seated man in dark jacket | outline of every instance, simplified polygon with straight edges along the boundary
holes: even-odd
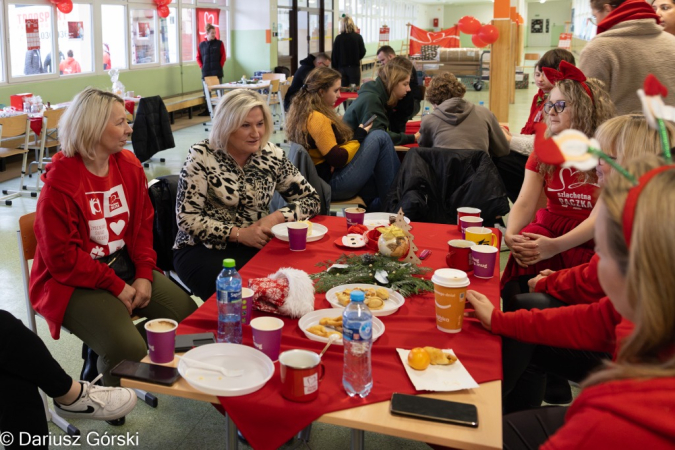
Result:
[[[420,104],[422,100],[422,94],[418,82],[416,69],[413,64],[410,81],[410,91],[396,106],[396,108],[389,112],[390,130],[400,132],[405,132],[405,128],[406,122],[414,117],[420,110]],[[384,65],[395,57],[396,53],[391,46],[386,45],[379,48],[377,52],[377,58],[379,63]]]
[[[308,57],[300,61],[300,65],[294,74],[292,83],[288,90],[284,99],[284,106],[285,112],[289,110],[293,96],[301,89],[308,75],[314,68],[323,67],[330,67],[331,60],[329,56],[324,53],[319,53],[315,56],[310,54]]]

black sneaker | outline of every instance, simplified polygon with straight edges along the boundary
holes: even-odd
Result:
[[[102,375],[101,373],[93,382],[81,381],[82,387],[82,392],[79,399],[70,405],[62,405],[54,401],[54,407],[59,416],[66,418],[85,418],[110,421],[118,419],[125,416],[134,409],[137,400],[135,392],[131,389],[119,387],[107,387],[94,385]]]

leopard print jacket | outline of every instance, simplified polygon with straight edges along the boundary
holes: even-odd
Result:
[[[190,245],[203,244],[206,248],[225,249],[230,232],[233,227],[246,227],[269,214],[269,206],[274,192],[278,191],[288,204],[279,210],[287,221],[304,220],[319,213],[320,207],[320,196],[285,156],[282,149],[270,143],[251,156],[242,169],[227,152],[213,150],[207,139],[192,146],[180,174],[177,194],[176,215],[179,229],[173,249],[179,249]]]

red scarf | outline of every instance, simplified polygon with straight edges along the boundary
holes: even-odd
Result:
[[[644,19],[654,19],[658,25],[660,22],[659,16],[655,13],[653,7],[643,0],[628,0],[615,9],[604,19],[597,25],[597,34],[601,34],[603,32],[608,30],[618,24],[626,21]]]

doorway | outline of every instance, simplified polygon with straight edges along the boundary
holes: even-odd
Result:
[[[333,26],[333,0],[287,0],[289,8],[281,7],[281,1],[278,10],[278,65],[289,67],[292,74],[297,70],[299,63],[309,55],[332,50]]]

